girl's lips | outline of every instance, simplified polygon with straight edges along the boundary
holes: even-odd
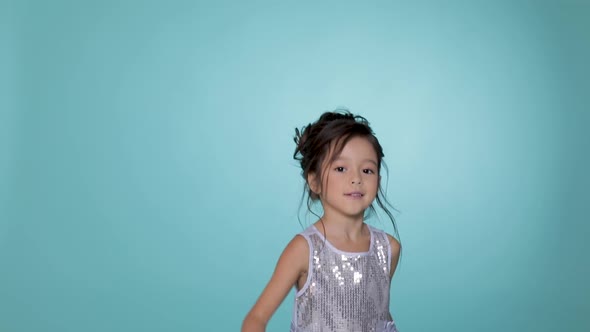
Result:
[[[346,193],[345,196],[347,196],[355,198],[359,198],[365,195],[359,192],[352,192],[350,193]]]

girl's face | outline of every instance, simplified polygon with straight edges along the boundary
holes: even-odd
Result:
[[[337,215],[356,218],[364,216],[364,211],[371,205],[377,194],[380,179],[377,155],[371,143],[365,137],[353,137],[346,143],[341,152],[333,162],[323,166],[322,184],[318,186],[313,175],[309,182],[311,190],[318,193],[326,215]],[[331,160],[329,155],[326,164]]]

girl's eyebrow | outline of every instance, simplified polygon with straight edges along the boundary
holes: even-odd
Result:
[[[360,162],[368,162],[372,163],[376,166],[378,165],[376,161],[375,160],[370,158],[365,158],[367,159],[364,159]],[[349,158],[340,156],[334,160],[334,162],[339,161],[348,161],[351,159]]]

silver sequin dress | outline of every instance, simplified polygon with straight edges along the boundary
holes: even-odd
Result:
[[[300,234],[307,240],[310,250],[308,276],[306,282],[296,295],[293,315],[290,332],[398,332],[389,310],[391,248],[386,233],[368,225],[371,235],[370,247],[367,252],[354,253],[337,250],[313,224]]]

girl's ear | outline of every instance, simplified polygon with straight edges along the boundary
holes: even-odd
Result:
[[[321,193],[321,187],[318,180],[319,180],[316,175],[316,173],[314,173],[310,172],[307,177],[307,181],[308,185],[312,192],[318,195]]]

